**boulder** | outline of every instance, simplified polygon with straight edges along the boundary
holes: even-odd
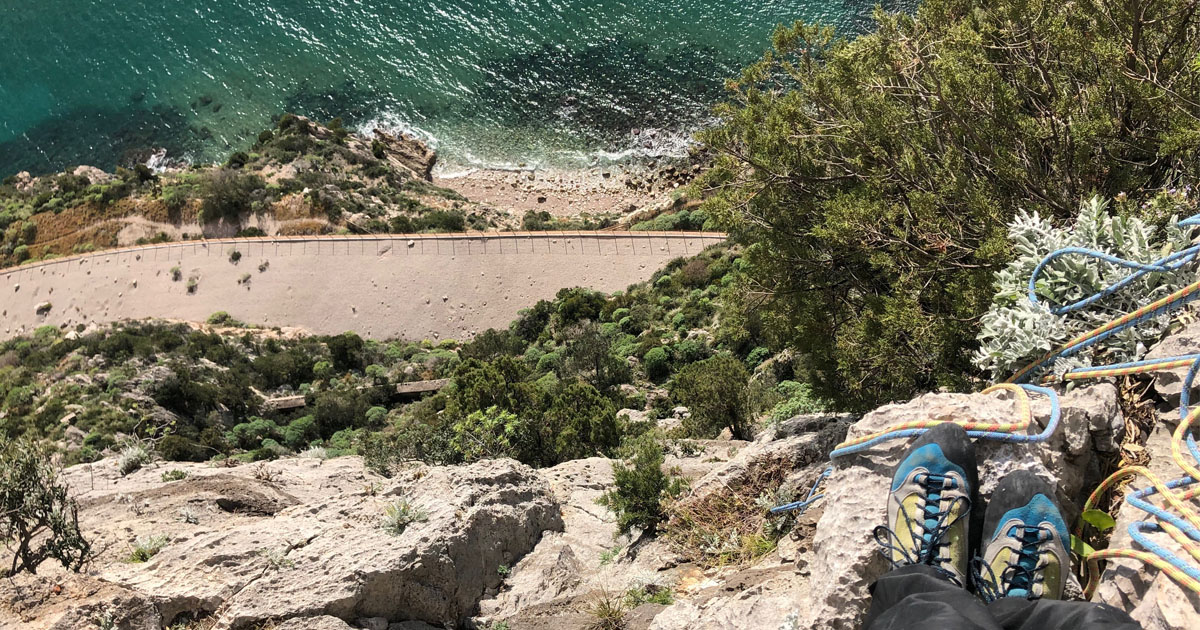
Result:
[[[379,141],[384,149],[385,158],[394,165],[400,167],[420,179],[427,181],[432,181],[432,172],[437,160],[436,153],[423,142],[415,137],[403,134],[398,135],[392,135],[378,129],[374,130],[374,138]]]
[[[298,617],[289,619],[275,626],[273,630],[354,630],[353,627],[344,621],[335,617],[324,615],[315,617]]]
[[[52,578],[40,575],[20,574],[9,579],[0,580],[0,627],[27,630],[94,630],[99,627],[110,627],[125,630],[159,630],[162,626],[161,616],[149,598],[132,590],[83,574],[64,574]]]
[[[613,486],[612,461],[603,457],[569,461],[541,471],[562,506],[563,527],[561,532],[547,533],[537,547],[512,568],[510,577],[505,580],[505,588],[494,597],[480,602],[480,615],[489,618],[507,618],[529,607],[567,600],[579,593],[586,582],[600,569],[601,555],[617,544],[614,540],[617,530],[614,515],[606,508],[597,504],[596,500]]]
[[[121,478],[110,461],[69,469],[65,477],[81,498],[82,526],[106,553],[98,562],[100,579],[152,601],[165,625],[190,616],[213,615],[218,629],[239,630],[273,620],[330,616],[351,622],[379,617],[386,623],[416,620],[439,626],[459,624],[474,612],[484,592],[499,586],[498,566],[514,564],[532,549],[545,531],[562,531],[562,515],[548,485],[532,469],[512,460],[495,460],[454,467],[415,466],[391,481],[367,475],[357,457],[324,461],[299,458],[226,469],[171,463],[188,474],[184,481],[162,482],[163,467],[151,467]],[[168,536],[164,549],[144,563],[119,562],[134,538],[152,534]],[[402,501],[416,508],[417,516],[398,533],[383,528],[385,509]],[[190,520],[178,516],[187,509]]]
[[[1159,359],[1200,353],[1200,322],[1195,322],[1187,326],[1179,332],[1169,336],[1151,348],[1144,359]],[[1171,370],[1159,371],[1154,373],[1154,390],[1172,406],[1177,408],[1179,404],[1182,385],[1188,371],[1188,366]]]
[[[798,627],[847,629],[860,627],[869,602],[868,585],[889,569],[871,534],[875,526],[883,524],[891,472],[912,439],[887,441],[868,450],[837,459],[825,491],[825,509],[814,536],[810,570],[824,579],[814,581],[801,607]],[[985,500],[1005,474],[1018,469],[1031,470],[1057,487],[1060,499],[1068,513],[1079,499],[1089,469],[1093,467],[1093,441],[1111,444],[1113,429],[1120,417],[1115,388],[1105,383],[1077,389],[1061,397],[1062,412],[1059,428],[1046,443],[1017,444],[978,439],[977,445],[981,497]],[[988,394],[931,393],[905,403],[886,405],[866,415],[849,429],[849,438],[873,433],[903,422],[918,420],[972,420],[986,422],[1012,422],[1017,420],[1015,394],[1005,391]],[[1044,397],[1031,397],[1035,425],[1030,432],[1039,432],[1049,419],[1050,405]],[[1065,516],[1070,523],[1074,515],[1069,513]]]

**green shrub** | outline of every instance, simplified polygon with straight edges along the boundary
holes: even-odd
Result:
[[[414,504],[406,497],[401,497],[391,504],[387,505],[382,519],[381,526],[386,532],[397,536],[402,534],[410,524],[417,522],[423,522],[428,520],[428,514],[425,510]]]
[[[665,518],[664,502],[678,495],[682,489],[682,482],[663,473],[664,453],[662,446],[649,435],[635,441],[632,461],[628,465],[621,461],[613,462],[614,489],[602,495],[598,502],[613,511],[617,515],[619,532],[628,533],[635,528],[651,535],[655,533],[657,527]]]
[[[283,443],[288,447],[294,450],[299,450],[320,437],[319,428],[313,416],[305,415],[293,420],[283,429],[282,434]]]
[[[135,563],[144,563],[161,551],[166,545],[169,539],[164,535],[150,535],[137,538],[132,545],[129,553],[125,559],[126,562]]]
[[[236,169],[242,169],[250,159],[248,155],[245,152],[239,151],[231,154],[225,165],[227,168]]]
[[[467,462],[491,458],[516,456],[520,445],[519,440],[528,429],[514,413],[492,406],[484,410],[475,411],[454,425],[452,444]]]
[[[78,523],[78,505],[69,495],[66,485],[59,482],[57,469],[50,464],[51,455],[29,440],[9,441],[0,434],[0,539],[5,540],[5,548],[14,555],[10,567],[3,572],[10,577],[24,571],[35,573],[44,560],[55,559],[67,570],[78,572],[92,554],[90,544],[83,536]]]
[[[759,366],[762,362],[771,357],[772,353],[768,348],[759,346],[753,349],[747,356],[746,362],[748,367],[753,370]]]
[[[568,288],[560,290],[556,295],[557,313],[561,325],[568,326],[583,320],[597,320],[605,302],[604,296],[596,291],[584,288]]]
[[[166,186],[163,191],[162,200],[170,214],[174,215],[182,211],[189,201],[191,196],[188,188],[181,186]]]
[[[1057,316],[1047,306],[1064,306],[1128,277],[1131,270],[1118,265],[1078,256],[1058,257],[1044,268],[1037,281],[1037,296],[1042,303],[1036,306],[1027,298],[1027,285],[1033,271],[1046,255],[1059,248],[1076,247],[1100,251],[1120,259],[1148,262],[1191,246],[1192,230],[1169,225],[1163,231],[1138,218],[1109,214],[1108,203],[1095,196],[1081,204],[1075,224],[1061,227],[1036,214],[1019,211],[1008,227],[1016,259],[995,275],[993,306],[981,317],[980,348],[974,355],[975,364],[998,382],[1076,336],[1107,323],[1118,313],[1132,312],[1193,283],[1195,272],[1186,265],[1176,271],[1144,275],[1102,302],[1104,308],[1087,308]],[[1150,347],[1165,335],[1171,322],[1166,317],[1149,320],[1103,339],[1090,350],[1055,362],[1051,368],[1056,375],[1077,367],[1091,366],[1094,357],[1103,357],[1102,363],[1121,363],[1142,358],[1140,348]],[[1196,212],[1177,198],[1167,205],[1171,214],[1185,216]]]
[[[646,373],[648,379],[655,382],[660,382],[668,376],[670,372],[670,358],[665,348],[661,347],[655,347],[648,351],[643,358],[643,363]]]
[[[118,459],[118,469],[121,475],[127,475],[138,470],[151,461],[151,456],[149,450],[145,444],[139,441],[132,441],[125,444],[121,450]]]
[[[801,352],[818,393],[851,407],[868,407],[942,387],[970,389],[978,383],[970,357],[982,316],[993,298],[992,274],[1011,259],[1005,227],[1019,208],[1060,222],[1072,216],[1081,198],[1164,189],[1176,181],[1194,181],[1200,165],[1190,157],[1168,166],[1161,156],[1192,156],[1200,147],[1200,102],[1179,95],[1200,81],[1193,41],[1173,34],[1191,31],[1194,14],[1183,0],[1171,0],[1128,12],[1108,3],[1031,3],[1020,0],[924,0],[913,17],[879,11],[876,30],[853,40],[834,36],[832,30],[799,23],[776,32],[773,51],[730,84],[731,102],[718,108],[719,123],[700,134],[715,164],[695,187],[712,193],[703,208],[753,250],[746,273],[756,294],[769,296],[764,314],[777,320],[787,343]],[[1148,67],[1157,80],[1129,70]]]
[[[689,408],[691,415],[684,422],[684,427],[690,437],[705,438],[715,437],[721,429],[729,427],[735,439],[753,439],[747,413],[745,395],[750,375],[744,363],[729,355],[719,355],[709,359],[686,366],[676,375],[673,393],[678,400]]]
[[[245,327],[244,323],[234,318],[225,311],[217,311],[210,315],[206,320],[207,324],[215,326],[236,327]]]
[[[161,478],[162,482],[170,482],[183,480],[188,477],[188,472],[178,469],[173,469],[162,473]]]
[[[265,184],[259,176],[251,174],[244,174],[233,169],[223,168],[214,171],[207,176],[204,187],[204,196],[202,205],[203,221],[211,221],[221,219],[233,220],[251,210],[251,204],[256,194],[265,188]]]
[[[791,381],[783,381],[777,387],[777,391],[786,398],[774,406],[770,412],[770,419],[774,421],[782,421],[802,414],[823,413],[832,406],[826,401],[820,399],[815,396],[810,385]]]
[[[279,427],[271,420],[260,417],[250,417],[248,421],[235,425],[226,436],[226,440],[243,449],[253,449],[259,447],[264,440],[279,437]]]
[[[210,454],[203,446],[181,435],[167,435],[158,442],[156,449],[163,459],[169,461],[205,461]]]

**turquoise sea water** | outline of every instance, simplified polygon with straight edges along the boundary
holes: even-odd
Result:
[[[666,151],[704,120],[713,103],[723,96],[722,80],[763,54],[774,26],[801,18],[835,24],[845,33],[866,29],[875,0],[206,0],[46,0],[39,2],[0,0],[0,177],[24,169],[42,173],[81,162],[109,168],[124,160],[143,159],[153,148],[164,148],[173,156],[208,162],[226,156],[231,147],[243,148],[283,110],[327,120],[341,115],[349,126],[407,129],[432,139],[448,162],[461,165],[581,165],[622,158],[638,151]],[[662,130],[649,150],[633,130]],[[890,0],[885,8],[904,8],[909,0]]]

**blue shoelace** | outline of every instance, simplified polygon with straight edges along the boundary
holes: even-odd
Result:
[[[1021,545],[1014,550],[1017,555],[1017,561],[1009,565],[998,578],[991,566],[986,564],[979,558],[972,560],[972,576],[978,593],[986,602],[990,603],[1004,597],[1023,597],[1029,599],[1037,599],[1041,596],[1035,595],[1035,586],[1044,582],[1043,564],[1040,563],[1043,545],[1051,539],[1053,534],[1050,529],[1042,526],[1021,526],[1011,527],[1007,533],[1010,538],[1015,538]],[[1017,534],[1014,530],[1021,530]]]
[[[886,525],[877,526],[873,531],[874,540],[881,546],[881,553],[887,558],[893,569],[914,564],[924,564],[932,567],[955,584],[963,586],[957,575],[939,565],[949,562],[950,558],[942,554],[948,532],[970,509],[970,500],[965,497],[956,497],[946,509],[941,509],[943,491],[958,488],[957,481],[946,476],[934,474],[920,474],[913,479],[922,486],[924,503],[918,515],[922,524],[923,533],[918,536],[913,526],[917,519],[911,518],[901,503],[901,516],[899,520],[907,529],[909,540],[918,541],[917,549],[904,547],[898,534]],[[951,520],[951,514],[958,505],[964,506],[957,517]],[[900,556],[901,560],[895,558],[893,552]]]

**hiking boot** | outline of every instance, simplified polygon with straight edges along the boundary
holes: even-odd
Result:
[[[894,568],[916,564],[925,564],[935,568],[948,579],[960,586],[966,586],[971,546],[970,514],[977,486],[977,472],[974,446],[963,428],[950,422],[936,426],[919,437],[894,471],[887,508],[888,525],[875,528],[874,535]]]
[[[1061,599],[1065,582],[1070,566],[1068,529],[1054,500],[1054,488],[1029,471],[1017,471],[1006,476],[1000,483],[991,498],[985,516],[983,533],[988,536],[981,558],[975,561],[973,570],[977,593],[989,602],[1005,597]]]

